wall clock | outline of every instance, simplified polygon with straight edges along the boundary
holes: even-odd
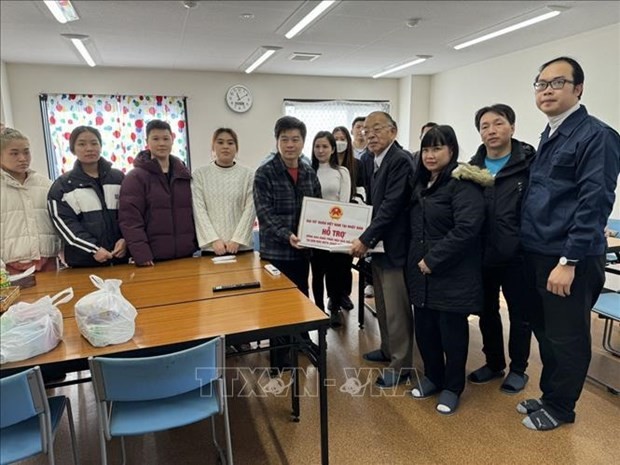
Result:
[[[246,86],[240,85],[232,85],[226,93],[226,102],[229,108],[233,111],[239,113],[243,113],[248,111],[251,107],[253,103],[253,99],[252,95],[250,91]]]

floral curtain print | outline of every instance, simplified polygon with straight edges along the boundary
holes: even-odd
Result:
[[[73,168],[75,157],[69,150],[69,138],[72,130],[77,126],[86,125],[97,128],[102,134],[102,156],[113,163],[115,168],[127,172],[132,169],[135,156],[146,147],[146,126],[150,120],[159,119],[169,123],[175,136],[172,154],[180,158],[189,166],[189,149],[186,113],[186,97],[148,96],[57,94],[43,94],[40,96],[44,123],[50,175],[53,179]]]

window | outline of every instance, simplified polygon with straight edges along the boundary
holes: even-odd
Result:
[[[75,156],[69,151],[69,136],[74,128],[81,125],[88,125],[98,129],[102,136],[102,156],[113,163],[115,168],[125,172],[132,170],[134,157],[146,147],[146,124],[153,119],[160,119],[169,123],[175,136],[172,154],[180,158],[189,166],[190,161],[185,97],[149,96],[57,94],[40,94],[40,100],[49,172],[51,179],[56,178],[73,167]]]
[[[310,101],[308,100],[284,100],[284,114],[288,116],[293,116],[299,119],[305,123],[307,128],[307,135],[304,147],[304,154],[310,158],[312,154],[312,142],[316,133],[323,130],[332,131],[335,126],[343,126],[350,130],[352,121],[359,116],[365,116],[374,111],[382,111],[389,112],[390,106],[389,101],[361,101],[339,100]]]

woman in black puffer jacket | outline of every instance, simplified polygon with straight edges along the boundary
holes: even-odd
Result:
[[[436,410],[444,415],[455,412],[465,384],[465,369],[468,345],[468,314],[480,312],[482,304],[481,261],[482,255],[480,235],[485,213],[482,186],[494,183],[492,176],[476,167],[458,164],[458,142],[451,126],[438,126],[429,130],[422,139],[418,173],[414,186],[410,215],[411,233],[407,267],[407,281],[410,297],[414,307],[416,340],[424,363],[425,376],[412,392],[413,398],[424,398],[441,391]]]

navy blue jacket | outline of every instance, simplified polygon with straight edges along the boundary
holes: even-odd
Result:
[[[564,256],[570,259],[580,260],[586,257],[604,254],[606,247],[604,228],[615,201],[615,189],[620,168],[620,135],[609,126],[588,114],[584,105],[569,116],[545,142],[543,137],[550,131],[547,125],[530,170],[530,182],[523,201],[521,232],[522,246],[525,251],[550,256]]]
[[[408,211],[413,179],[414,169],[411,154],[394,141],[384,158],[378,171],[370,176],[370,183],[369,190],[373,208],[371,223],[360,237],[360,241],[369,248],[374,248],[378,242],[384,240],[385,254],[373,254],[373,260],[384,268],[391,268],[404,267],[406,263],[409,224]]]

